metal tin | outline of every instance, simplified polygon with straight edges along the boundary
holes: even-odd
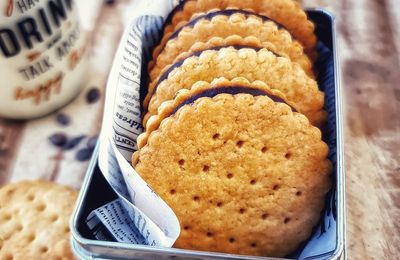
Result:
[[[169,248],[153,247],[144,245],[128,244],[113,242],[95,240],[93,236],[86,225],[85,219],[91,211],[117,198],[117,196],[109,186],[99,169],[97,164],[99,148],[97,147],[95,151],[84,180],[71,223],[72,241],[72,247],[77,256],[83,259],[167,259],[175,258],[186,259],[277,259],[275,258],[244,256],[228,254],[186,250],[173,248]],[[345,248],[346,241],[345,236],[345,198],[344,165],[342,103],[342,92],[340,84],[339,65],[338,61],[336,37],[336,28],[335,19],[333,15],[321,9],[314,9],[308,11],[310,18],[314,21],[317,26],[317,37],[329,47],[333,51],[334,57],[334,72],[336,108],[336,147],[337,145],[336,158],[337,163],[333,173],[336,174],[336,195],[337,215],[336,244],[334,252],[319,259],[346,259]]]

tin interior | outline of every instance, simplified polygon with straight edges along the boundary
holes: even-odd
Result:
[[[133,245],[120,243],[109,241],[97,241],[87,226],[85,220],[91,211],[105,204],[118,198],[101,173],[97,165],[97,160],[98,150],[96,149],[85,180],[81,192],[73,218],[71,229],[73,234],[73,247],[76,254],[83,258],[93,257],[106,258],[121,258],[130,259],[157,258],[155,259],[168,258],[197,259],[221,259],[225,258],[248,259],[273,259],[271,258],[264,258],[205,252],[194,251],[169,248],[158,248],[140,245]],[[344,203],[343,162],[342,160],[343,156],[341,132],[341,109],[340,102],[336,102],[336,110],[337,118],[336,122],[337,146],[337,150],[336,157],[337,165],[334,171],[335,186],[337,195],[336,208],[337,206],[337,218],[336,243],[334,251],[320,258],[312,258],[315,259],[327,259],[325,258],[337,259],[342,255],[344,244]],[[308,12],[310,18],[316,25],[316,32],[318,39],[336,54],[334,19],[330,14],[320,10],[312,10]],[[335,72],[335,99],[340,101],[341,97],[338,77],[336,55],[334,58],[336,63]]]

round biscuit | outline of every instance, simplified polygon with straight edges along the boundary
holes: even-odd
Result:
[[[315,27],[313,23],[308,19],[307,15],[298,2],[293,0],[252,0],[248,1],[238,0],[185,0],[172,11],[169,21],[169,25],[167,25],[164,32],[167,33],[179,29],[179,26],[190,20],[194,13],[207,12],[213,9],[249,9],[269,17],[276,22],[281,24],[298,40],[302,43],[306,50],[313,51],[317,41],[314,33]]]
[[[77,196],[77,192],[69,188],[45,181],[25,181],[4,186],[0,190],[0,259],[11,259],[15,260],[24,259],[75,259],[70,247],[70,234],[69,221]]]
[[[172,100],[178,90],[185,88],[190,89],[195,82],[200,81],[210,82],[216,78],[223,77],[229,80],[238,77],[243,77],[251,82],[257,80],[263,81],[269,86],[282,92],[289,100],[295,104],[299,111],[307,116],[313,124],[318,126],[322,124],[326,118],[326,114],[323,110],[324,102],[324,93],[319,90],[317,82],[313,79],[306,75],[299,65],[284,57],[278,57],[273,53],[266,49],[256,50],[250,48],[234,47],[229,47],[216,50],[207,50],[187,58],[165,68],[159,78],[150,83],[148,93],[144,101],[144,107],[148,109],[148,114],[144,117],[143,124],[145,126],[150,116],[156,114],[159,106],[165,101]]]
[[[190,89],[182,89],[178,91],[173,99],[163,102],[158,109],[157,113],[148,119],[145,127],[146,131],[140,135],[137,140],[138,149],[140,149],[146,145],[148,137],[151,133],[159,128],[159,126],[163,120],[171,115],[172,112],[187,101],[200,94],[210,90],[219,91],[227,91],[227,89],[232,89],[239,88],[251,90],[260,90],[266,94],[274,97],[278,100],[280,100],[292,107],[294,111],[298,110],[295,104],[291,102],[279,91],[271,88],[262,81],[255,81],[250,83],[246,78],[238,77],[228,81],[226,78],[219,78],[215,79],[210,83],[203,81],[196,82]]]
[[[226,38],[230,36],[235,35],[245,38],[250,36],[258,38],[260,42],[259,47],[263,47],[280,54],[286,55],[293,61],[301,65],[308,75],[313,76],[312,63],[305,53],[301,44],[294,40],[286,30],[277,26],[273,21],[264,20],[254,15],[250,15],[242,10],[238,10],[230,15],[218,15],[211,18],[206,17],[197,21],[194,25],[188,24],[180,28],[181,32],[175,37],[171,38],[171,33],[164,35],[160,45],[155,49],[153,57],[154,62],[151,62],[149,66],[150,70],[150,76],[152,80],[156,77],[158,72],[164,67],[172,63],[178,55],[189,50],[192,46],[198,42],[206,42],[210,40],[214,37]],[[214,41],[211,47],[235,45],[246,45],[245,41],[236,40],[233,44]],[[203,49],[197,49],[196,51],[205,50]]]
[[[157,130],[150,134],[147,144],[138,151],[135,169],[143,178],[167,203],[175,212],[180,222],[182,232],[174,246],[179,248],[251,255],[263,255],[275,257],[282,257],[292,252],[311,235],[312,229],[318,222],[324,203],[324,198],[330,186],[329,175],[331,171],[331,164],[327,159],[328,147],[321,139],[321,132],[310,124],[302,114],[292,112],[288,105],[274,102],[267,96],[221,94],[211,98],[204,97],[182,107],[174,114],[165,119]]]

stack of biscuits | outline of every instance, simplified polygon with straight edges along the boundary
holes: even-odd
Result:
[[[324,198],[330,187],[331,164],[328,159],[328,147],[322,140],[319,127],[325,123],[324,93],[320,91],[315,78],[313,65],[316,55],[316,38],[313,24],[297,2],[292,0],[188,0],[180,2],[167,20],[162,40],[154,51],[153,60],[149,66],[150,83],[144,103],[145,115],[142,121],[146,131],[138,138],[138,150],[133,156],[133,166],[142,177],[176,213],[181,225],[181,233],[174,246],[178,248],[259,256],[283,257],[293,252],[310,237],[313,227],[317,224],[324,206]]]

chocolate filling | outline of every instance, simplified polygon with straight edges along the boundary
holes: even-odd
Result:
[[[216,96],[219,94],[227,94],[234,95],[243,93],[248,94],[255,96],[266,96],[270,98],[275,102],[287,104],[293,112],[297,112],[297,110],[288,104],[281,98],[270,94],[263,90],[259,89],[250,88],[241,86],[232,86],[228,87],[220,87],[208,89],[201,92],[195,95],[190,97],[181,103],[171,112],[169,116],[173,115],[181,108],[186,105],[193,105],[196,100],[200,98],[207,97],[211,98]]]

